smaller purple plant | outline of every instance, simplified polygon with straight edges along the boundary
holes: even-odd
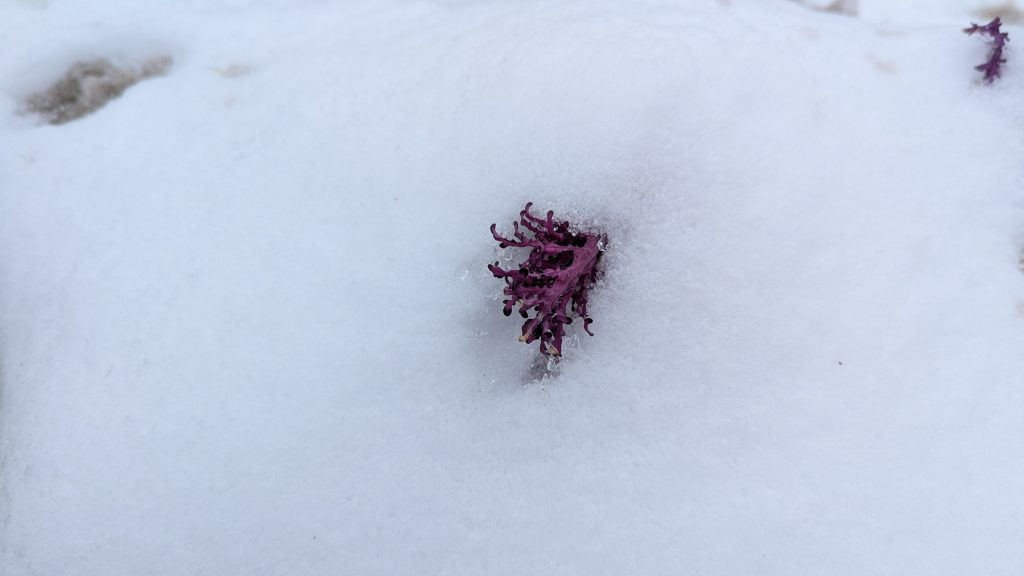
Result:
[[[496,231],[496,223],[490,226],[492,235],[501,248],[518,247],[531,249],[526,258],[516,269],[502,269],[497,262],[487,266],[495,277],[505,279],[503,314],[510,317],[515,304],[519,306],[518,312],[525,320],[519,341],[529,343],[539,340],[541,354],[560,357],[566,324],[572,324],[571,311],[582,318],[584,331],[593,336],[588,326],[594,321],[587,315],[588,291],[594,284],[599,274],[598,265],[607,236],[572,229],[567,221],[555,221],[553,211],[547,212],[545,219],[530,214],[531,202],[520,213],[520,221],[514,223],[513,239],[505,238]]]
[[[983,27],[973,23],[970,27],[963,30],[966,34],[971,35],[978,33],[990,37],[992,46],[987,61],[975,67],[975,69],[984,73],[983,81],[988,84],[992,82],[1001,75],[1001,65],[1007,62],[1003,56],[1005,45],[1009,41],[1008,33],[1001,31],[1001,19],[997,17]]]

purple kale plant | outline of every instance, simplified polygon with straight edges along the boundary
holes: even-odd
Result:
[[[1001,19],[997,17],[983,27],[973,23],[970,27],[962,30],[969,35],[977,33],[989,36],[991,40],[991,48],[987,61],[974,68],[979,71],[984,73],[983,79],[985,83],[991,83],[1002,74],[1000,68],[1006,61],[1003,55],[1005,45],[1009,41],[1008,33],[1001,31]]]
[[[497,262],[487,266],[494,276],[506,280],[503,314],[509,317],[517,304],[520,316],[525,319],[519,341],[527,343],[539,341],[541,354],[552,356],[561,356],[565,326],[572,323],[571,312],[583,319],[583,329],[592,336],[589,326],[593,321],[588,314],[587,308],[589,292],[598,278],[598,266],[606,239],[605,235],[576,230],[566,221],[555,220],[553,211],[549,211],[543,219],[530,213],[531,202],[520,213],[520,221],[514,223],[513,239],[507,238],[496,232],[496,223],[490,226],[492,235],[501,248],[519,247],[530,249],[526,258],[517,268],[502,269]]]

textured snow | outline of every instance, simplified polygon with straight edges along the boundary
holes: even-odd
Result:
[[[1021,574],[1024,570],[1024,323],[1021,74],[1012,25],[1006,76],[989,87],[976,82],[986,45],[959,32],[984,3],[859,1],[857,17],[828,14],[787,1],[327,2],[67,2],[38,0],[0,4],[0,148],[0,569],[6,575],[599,574]],[[607,275],[590,302],[596,337],[582,336],[554,375],[536,379],[535,347],[517,344],[518,324],[500,315],[500,285],[484,268],[497,255],[487,227],[508,224],[527,200],[608,231]],[[166,75],[141,82],[91,115],[58,127],[18,111],[76,63],[98,57],[132,69],[158,57],[174,60]]]

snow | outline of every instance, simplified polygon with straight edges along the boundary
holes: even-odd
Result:
[[[985,58],[985,43],[959,33],[985,3],[860,0],[857,18],[824,13],[787,1],[328,2],[38,2],[0,4],[0,100],[0,570],[5,575],[234,574],[1020,574],[1024,569],[1024,315],[1021,76],[1012,25],[1006,75],[990,87],[971,68]],[[519,326],[499,313],[501,284],[484,267],[498,256],[488,225],[508,226],[527,200],[608,232],[607,275],[590,300],[596,337],[582,336],[554,373],[538,378],[535,347],[516,343]],[[18,112],[25,99],[55,82],[76,62],[100,57],[132,69],[163,56],[174,60],[166,75],[141,81],[91,116],[53,127]]]

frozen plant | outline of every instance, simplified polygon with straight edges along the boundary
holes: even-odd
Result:
[[[962,30],[969,35],[979,33],[990,37],[992,46],[987,61],[975,67],[975,69],[984,73],[984,83],[990,83],[1001,75],[1000,68],[1006,61],[1003,57],[1003,53],[1009,34],[1000,30],[1001,24],[1001,19],[997,17],[983,27],[973,23],[970,27]]]
[[[501,248],[518,247],[530,249],[527,257],[516,269],[502,269],[497,262],[487,266],[496,278],[503,278],[506,282],[503,314],[510,316],[515,305],[519,306],[519,313],[525,320],[519,341],[529,343],[540,340],[540,353],[551,356],[560,356],[566,326],[573,321],[569,314],[574,313],[583,319],[583,329],[592,336],[589,326],[592,322],[587,312],[588,292],[597,279],[599,262],[607,236],[574,229],[567,221],[555,221],[553,211],[548,211],[544,219],[530,213],[531,202],[520,213],[520,221],[514,223],[513,239],[498,234],[495,223],[489,229]]]

